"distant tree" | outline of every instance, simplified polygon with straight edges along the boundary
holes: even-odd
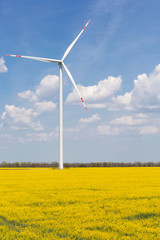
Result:
[[[4,160],[1,164],[2,167],[8,167],[8,163],[5,161]]]
[[[15,162],[17,163],[15,164],[17,168],[20,166],[19,162]]]
[[[64,167],[66,168],[75,167],[73,168],[80,167],[160,167],[160,162],[156,163],[152,162],[136,162],[132,163],[120,162],[92,162],[88,163],[64,163]],[[42,162],[35,163],[27,162],[20,162],[8,163],[4,161],[0,163],[0,167],[13,167],[11,168],[17,167],[21,167],[25,168],[30,167],[37,167],[37,168],[41,167],[45,168],[46,167],[58,168],[59,165],[58,162],[54,162],[50,163]]]

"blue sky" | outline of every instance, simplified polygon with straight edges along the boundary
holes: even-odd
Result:
[[[92,20],[65,60],[66,65],[70,71],[88,107],[88,112],[84,109],[66,73],[63,70],[64,104],[64,162],[121,161],[127,162],[142,161],[159,161],[160,150],[159,146],[160,134],[160,32],[159,24],[160,20],[159,10],[160,2],[148,0],[117,0],[81,1],[21,0],[9,1],[1,0],[0,5],[0,18],[1,22],[0,37],[0,161],[14,162],[18,161],[47,162],[58,161],[58,76],[59,72],[57,63],[47,63],[24,59],[8,57],[5,54],[13,54],[60,59],[69,45],[76,37],[90,18]]]

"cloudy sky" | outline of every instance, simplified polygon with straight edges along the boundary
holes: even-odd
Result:
[[[89,110],[85,110],[66,73],[63,70],[64,112],[64,162],[121,161],[125,162],[146,161],[160,161],[160,150],[159,146],[160,136],[160,29],[159,25],[160,19],[160,2],[155,0],[90,0],[84,1],[62,0],[58,1],[52,0],[14,0],[1,0],[0,5],[0,19],[1,23],[0,34],[0,162],[4,161],[11,162],[19,161],[46,162],[58,161],[58,128],[59,122],[58,118],[59,108],[58,94],[59,86],[59,75],[58,63],[47,63],[26,59],[7,57],[6,54],[14,54],[61,59],[66,49],[79,33],[90,18],[90,23],[64,62],[70,71]]]

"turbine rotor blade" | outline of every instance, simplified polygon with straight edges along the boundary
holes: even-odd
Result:
[[[62,61],[55,59],[44,58],[38,57],[25,56],[17,55],[13,55],[7,54],[7,56],[18,57],[20,57],[30,59],[36,60],[44,62],[58,62],[58,63]]]
[[[77,91],[84,106],[87,111],[87,108],[81,95],[78,89],[72,76],[65,64],[62,62],[62,64],[66,72],[72,83]]]
[[[63,61],[67,56],[76,42],[79,38],[89,23],[90,21],[90,19],[84,27],[76,38],[70,45],[65,52],[63,57],[62,60]]]

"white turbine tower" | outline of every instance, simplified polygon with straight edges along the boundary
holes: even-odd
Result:
[[[68,69],[64,63],[64,61],[67,56],[76,42],[79,38],[89,23],[91,21],[89,20],[82,30],[76,38],[70,45],[65,52],[61,60],[44,58],[38,57],[25,56],[17,55],[13,55],[7,54],[7,56],[18,57],[26,58],[40,61],[47,62],[57,62],[59,65],[59,169],[63,169],[63,94],[62,77],[62,67],[64,68],[66,72],[72,83],[77,91],[84,106],[87,111],[87,108],[81,95],[79,91],[71,74]]]

